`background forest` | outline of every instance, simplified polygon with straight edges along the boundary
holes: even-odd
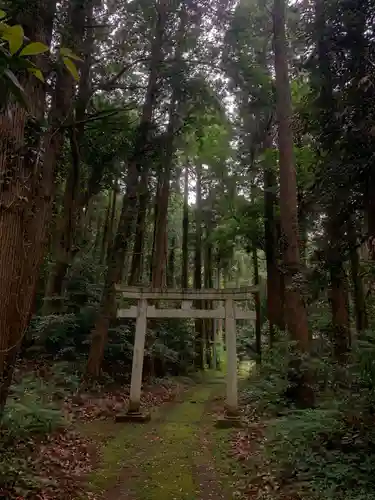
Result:
[[[45,435],[64,425],[61,404],[82,388],[129,382],[134,334],[134,322],[116,320],[116,284],[180,288],[219,288],[258,285],[260,292],[255,298],[256,325],[238,325],[238,356],[254,359],[257,368],[243,387],[243,405],[249,428],[240,439],[251,441],[254,422],[263,422],[256,460],[247,456],[244,465],[248,482],[247,498],[375,499],[374,467],[375,355],[374,333],[375,185],[374,157],[375,73],[375,0],[101,0],[13,0],[1,2],[0,19],[0,401],[1,431],[0,484],[10,499],[13,491],[41,491],[22,472],[29,466],[18,461],[16,448],[36,434]],[[144,370],[145,380],[180,375],[214,366],[212,344],[216,324],[209,320],[168,320],[149,323]],[[255,481],[259,467],[274,479]]]

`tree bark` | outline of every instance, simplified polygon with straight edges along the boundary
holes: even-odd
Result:
[[[355,308],[356,324],[357,334],[368,328],[368,321],[364,290],[362,279],[360,273],[360,260],[357,242],[356,231],[352,219],[349,217],[347,230],[351,268],[351,274],[353,285],[353,296]]]
[[[342,361],[350,346],[350,329],[349,306],[348,287],[347,278],[344,266],[344,241],[343,228],[346,225],[338,217],[333,206],[328,213],[328,222],[327,227],[328,239],[327,260],[330,276],[331,294],[330,299],[332,314],[333,340],[336,358]]]
[[[176,38],[176,43],[173,68],[175,74],[174,76],[171,100],[169,108],[169,120],[165,139],[162,145],[162,164],[164,168],[161,178],[162,178],[157,215],[157,221],[155,231],[155,245],[152,280],[152,286],[155,288],[160,288],[166,280],[166,260],[164,257],[167,253],[166,242],[167,244],[167,218],[169,201],[171,176],[173,160],[175,151],[175,138],[181,121],[180,114],[181,95],[180,68],[186,29],[187,17],[186,5],[182,2],[181,6],[179,27]]]
[[[210,210],[208,210],[206,216],[206,228],[204,266],[204,287],[211,289],[213,288],[213,250],[211,241],[209,239],[212,229],[212,214]],[[212,347],[214,339],[214,327],[212,319],[206,319],[204,322],[204,327],[206,346],[206,358],[208,366],[211,368],[213,367],[212,362],[213,356]],[[204,308],[207,309],[212,309],[212,301],[206,301]]]
[[[175,287],[175,255],[177,239],[175,234],[173,234],[171,238],[171,242],[169,254],[168,259],[167,282],[167,286],[173,288]]]
[[[275,209],[277,202],[276,192],[277,186],[276,176],[272,165],[265,164],[264,169],[264,218],[265,246],[267,277],[267,313],[269,322],[270,334],[270,344],[272,345],[275,335],[275,327],[282,331],[285,330],[283,278],[278,266],[279,248],[275,216]],[[272,137],[270,132],[265,142],[265,146],[266,150],[273,147]]]
[[[368,253],[371,260],[375,261],[375,199],[374,195],[375,189],[375,174],[372,169],[368,176],[367,185],[367,190],[365,200],[366,206],[367,224],[368,238],[367,243]]]
[[[161,194],[161,175],[160,171],[157,177],[157,182],[155,195],[154,200],[153,222],[152,243],[151,249],[150,268],[149,280],[151,284],[153,277],[154,255],[155,251],[156,233],[158,217],[158,211],[159,201]]]
[[[341,261],[330,262],[331,292],[331,307],[332,311],[333,339],[336,358],[341,361],[348,351],[350,344],[350,328],[349,311],[348,294],[347,279],[345,271]]]
[[[167,217],[169,200],[170,186],[170,164],[172,161],[172,155],[169,162],[167,159],[168,165],[165,165],[165,170],[162,174],[162,179],[159,198],[158,196],[157,210],[155,217],[155,227],[154,246],[152,268],[152,288],[161,288],[166,281],[166,259],[165,261],[166,247]]]
[[[202,289],[202,194],[201,190],[202,174],[202,166],[199,162],[196,167],[196,214],[195,221],[196,225],[195,254],[194,281],[194,289]],[[201,319],[195,319],[195,330],[196,334],[195,339],[195,358],[196,366],[200,369],[204,369],[204,352],[203,323]],[[202,308],[201,301],[195,301],[195,308]]]
[[[188,262],[189,258],[188,253],[188,243],[189,221],[189,208],[188,204],[189,184],[189,176],[188,165],[186,165],[184,175],[184,198],[183,207],[182,236],[182,267],[181,284],[183,289],[188,288]]]
[[[293,150],[292,113],[291,93],[288,70],[286,33],[285,26],[285,15],[286,7],[285,0],[274,0],[274,41],[276,85],[276,105],[278,125],[279,158],[280,180],[280,204],[284,268],[285,266],[285,279],[286,321],[289,333],[292,339],[297,342],[297,346],[302,353],[309,352],[309,333],[306,309],[300,289],[295,281],[300,271],[299,238],[298,239],[297,194],[296,176]],[[312,389],[309,383],[309,375],[299,371],[295,387],[294,398],[300,405],[309,406],[313,404],[314,396]]]
[[[58,217],[55,236],[54,253],[55,261],[51,270],[48,276],[42,313],[43,315],[47,315],[61,312],[63,283],[67,271],[70,265],[71,260],[73,233],[73,225],[75,225],[72,221],[73,217],[77,216],[75,202],[78,190],[78,173],[75,168],[71,168],[66,183],[63,202],[62,214]]]
[[[257,361],[257,365],[261,363],[262,348],[261,347],[261,311],[260,296],[259,292],[254,294],[254,298],[256,318],[255,329]],[[253,269],[254,275],[254,280],[253,282],[255,286],[259,286],[259,271],[257,249],[253,247],[252,252]]]
[[[148,176],[143,173],[140,186],[139,205],[136,226],[131,269],[129,279],[129,285],[131,286],[141,282],[143,272],[144,258],[144,247],[146,231],[146,223],[147,209],[150,197],[148,186]]]
[[[49,274],[42,313],[46,315],[61,312],[64,278],[78,249],[75,245],[77,230],[79,226],[79,220],[82,216],[84,204],[88,201],[82,194],[82,187],[80,183],[80,144],[84,131],[83,126],[72,127],[70,137],[72,160],[66,184],[62,212],[57,222],[53,253],[55,261]],[[93,47],[93,38],[91,33],[86,36],[86,40],[82,42],[85,38],[85,26],[92,18],[93,5],[91,1],[71,0],[68,21],[69,39],[61,41],[63,46],[70,45],[73,51],[85,57],[79,85],[78,103],[76,107],[75,119],[81,122],[84,118],[91,86],[90,81],[91,54]],[[62,129],[58,133],[63,144],[64,133]],[[74,90],[73,84],[69,92],[73,98]],[[70,113],[69,119],[73,120],[74,114]]]
[[[110,218],[107,239],[107,249],[106,260],[107,266],[109,266],[110,258],[111,257],[110,252],[111,252],[114,240],[114,234],[117,220],[116,219],[117,201],[119,193],[119,187],[118,180],[116,178],[113,193],[113,197]]]
[[[255,334],[257,359],[256,361],[259,366],[261,363],[261,356],[262,352],[261,345],[261,313],[260,292],[254,294],[254,300],[256,316],[255,330]],[[259,287],[260,280],[259,279],[259,275],[258,254],[256,246],[254,245],[251,251],[252,255],[253,271],[253,282],[254,286]],[[252,203],[256,202],[255,201],[255,186],[254,183],[251,187],[251,195]]]
[[[116,207],[117,191],[117,181],[116,179],[114,187],[108,197],[108,202],[103,232],[102,236],[100,256],[99,262],[103,265],[106,261],[107,251],[111,244],[110,237],[113,233],[112,232],[114,221],[115,211]]]
[[[145,100],[143,106],[141,120],[134,146],[134,152],[129,162],[126,193],[123,200],[120,218],[114,242],[109,253],[109,260],[99,317],[92,331],[92,340],[87,367],[87,375],[95,377],[99,376],[108,335],[108,331],[111,319],[115,317],[116,311],[116,302],[115,283],[121,280],[124,263],[130,237],[137,212],[138,178],[144,164],[144,156],[145,146],[149,141],[149,131],[151,123],[153,110],[156,102],[158,86],[158,79],[163,57],[162,46],[166,20],[166,11],[167,5],[166,0],[162,0],[156,5],[157,13],[157,18],[152,49],[149,76]]]
[[[47,224],[51,216],[53,189],[53,174],[49,164],[39,160],[38,152],[43,134],[42,124],[44,119],[46,98],[44,85],[31,75],[23,77],[22,83],[28,101],[30,114],[23,106],[11,103],[0,117],[0,235],[2,243],[0,247],[0,281],[2,285],[0,289],[0,416],[4,408],[12,378],[15,361],[32,312],[39,271],[44,255]],[[31,19],[25,12],[18,12],[15,20],[24,27],[25,35],[30,39],[50,46],[56,2],[49,0],[34,0],[29,7],[34,11]],[[37,63],[43,70],[49,66],[45,56],[37,56]]]

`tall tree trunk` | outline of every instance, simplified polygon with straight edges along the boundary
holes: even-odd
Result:
[[[254,294],[254,302],[256,315],[255,330],[256,349],[257,357],[256,363],[261,364],[261,314],[260,291]],[[258,254],[257,249],[254,244],[251,252],[253,267],[253,282],[254,286],[259,287],[259,273]],[[255,202],[256,188],[254,184],[252,184],[251,189],[251,198],[253,205]]]
[[[328,215],[328,225],[327,229],[329,241],[328,239],[327,261],[329,267],[331,286],[331,300],[333,335],[333,339],[336,357],[340,361],[348,350],[350,345],[350,329],[349,308],[348,287],[347,278],[344,266],[343,243],[344,243],[343,232],[343,222],[337,217],[336,212],[332,207]]]
[[[357,334],[368,328],[368,321],[364,290],[362,279],[360,273],[360,260],[355,227],[352,219],[350,217],[347,224],[348,241],[351,267],[351,274],[353,285],[353,296],[355,309],[356,323]]]
[[[348,350],[350,343],[350,328],[349,311],[348,294],[347,279],[345,271],[341,261],[330,262],[331,294],[332,322],[333,326],[333,337],[335,352],[337,359],[341,360]]]
[[[367,185],[367,189],[365,201],[366,205],[367,224],[368,238],[367,244],[369,256],[374,262],[375,258],[375,199],[374,195],[375,189],[375,173],[373,168],[368,176]]]
[[[114,187],[112,191],[108,197],[108,206],[107,206],[105,222],[102,237],[100,256],[100,264],[104,264],[106,261],[107,251],[111,244],[111,240],[113,233],[113,229],[116,206],[117,195],[118,193],[117,181],[116,179]]]
[[[157,178],[157,182],[154,202],[153,221],[152,245],[151,247],[150,270],[149,280],[152,284],[153,274],[154,258],[156,238],[156,234],[158,219],[158,212],[159,202],[161,195],[161,186],[162,184],[161,173],[160,171]]]
[[[212,244],[209,238],[212,231],[212,214],[210,210],[208,210],[206,216],[206,228],[204,264],[204,287],[211,289],[213,288],[213,251]],[[212,368],[212,358],[213,356],[212,347],[214,339],[214,327],[212,319],[206,319],[204,322],[204,327],[206,346],[206,359],[208,366]],[[212,309],[212,302],[207,300],[203,308],[208,309]]]
[[[307,254],[307,244],[308,240],[307,225],[307,217],[304,211],[301,207],[303,200],[302,195],[299,199],[299,206],[300,206],[298,218],[299,220],[299,230],[300,250],[301,260],[302,264],[306,266]]]
[[[137,212],[138,177],[144,163],[144,152],[145,146],[149,141],[149,131],[154,107],[156,102],[158,86],[158,78],[163,58],[162,46],[166,20],[166,14],[167,4],[166,0],[161,0],[156,4],[157,18],[151,56],[148,84],[141,119],[134,146],[134,152],[129,162],[126,193],[123,199],[121,213],[116,235],[109,256],[109,262],[101,304],[99,317],[92,331],[92,340],[87,367],[87,374],[94,377],[99,375],[106,345],[110,320],[116,316],[116,300],[115,283],[121,280],[124,263],[130,237]]]
[[[157,221],[155,233],[155,245],[152,280],[152,286],[157,289],[163,285],[163,280],[166,281],[166,261],[164,257],[167,253],[166,243],[167,241],[167,219],[169,200],[172,167],[175,149],[175,137],[178,132],[178,128],[181,122],[180,114],[181,102],[181,95],[180,68],[183,50],[183,44],[186,33],[187,13],[185,4],[181,2],[180,18],[180,22],[176,38],[176,44],[173,68],[175,74],[169,111],[169,120],[165,139],[162,150],[162,164],[164,168],[162,178],[160,197],[157,214]]]
[[[65,188],[64,201],[61,214],[57,221],[53,252],[55,261],[49,274],[45,295],[43,310],[44,315],[60,312],[62,304],[62,295],[64,278],[74,256],[78,252],[78,247],[74,248],[78,223],[83,211],[84,199],[79,202],[82,198],[80,182],[80,155],[79,146],[84,132],[83,125],[80,125],[76,131],[76,127],[72,127],[70,136],[72,157],[72,162]],[[83,120],[88,102],[91,85],[90,80],[91,54],[93,47],[93,37],[90,29],[86,39],[82,44],[85,34],[85,25],[92,20],[92,13],[93,5],[91,1],[71,0],[69,16],[69,42],[75,52],[85,57],[79,84],[78,104],[76,108],[75,118],[78,122]],[[69,43],[63,38],[63,45]],[[71,112],[70,120],[75,117]],[[73,86],[71,90],[73,96]]]
[[[307,314],[301,292],[295,279],[300,271],[299,241],[298,237],[297,194],[296,176],[293,149],[293,136],[291,124],[292,114],[291,96],[288,69],[286,32],[285,27],[285,0],[274,0],[274,41],[276,85],[276,104],[278,124],[279,157],[280,179],[280,205],[283,246],[283,257],[285,269],[286,322],[291,338],[296,341],[300,352],[309,352],[309,336]],[[299,371],[295,386],[294,398],[301,405],[308,406],[313,404],[314,396],[312,389],[309,385],[309,376]]]
[[[48,276],[42,313],[43,315],[47,315],[61,312],[62,302],[62,294],[64,278],[71,262],[72,242],[73,237],[72,220],[76,212],[75,201],[78,191],[78,173],[75,168],[71,168],[66,183],[63,203],[62,214],[58,217],[55,236],[54,253],[55,261],[51,270]]]
[[[171,239],[170,251],[169,252],[168,260],[167,281],[167,286],[173,288],[175,287],[175,255],[177,240],[176,235],[174,232]]]
[[[162,173],[163,179],[161,184],[160,195],[158,199],[157,213],[156,211],[154,246],[152,268],[152,288],[161,288],[166,281],[166,265],[165,256],[166,252],[167,216],[169,200],[170,186],[170,166],[166,164],[165,171]],[[170,160],[172,162],[172,156]]]
[[[184,175],[184,200],[183,205],[182,238],[182,268],[181,285],[183,289],[188,288],[188,262],[189,258],[188,253],[188,243],[189,221],[189,208],[188,204],[189,184],[189,174],[188,165],[186,165]]]
[[[134,243],[130,274],[129,279],[129,286],[134,285],[140,282],[143,274],[144,256],[144,248],[146,229],[146,223],[147,209],[150,196],[148,186],[148,176],[143,173],[140,187],[139,206],[137,218]]]
[[[105,223],[105,220],[107,215],[107,211],[106,210],[106,214],[103,218],[103,214],[100,210],[97,216],[97,222],[95,232],[95,237],[93,251],[95,257],[97,257],[99,254],[101,247],[102,234],[101,229]]]
[[[275,216],[275,211],[277,200],[276,194],[277,184],[276,176],[274,172],[273,165],[265,163],[264,168],[264,217],[265,247],[267,274],[267,313],[269,322],[270,334],[270,341],[271,345],[275,336],[275,326],[280,330],[285,330],[284,307],[283,278],[279,269],[278,262],[279,249]],[[264,144],[266,149],[272,149],[273,145],[272,136],[270,131]]]
[[[109,223],[107,239],[107,266],[109,266],[111,255],[112,246],[114,242],[115,230],[117,221],[116,218],[117,201],[119,193],[119,188],[118,179],[116,179],[115,182],[113,194],[113,199],[112,203],[110,219]]]
[[[255,308],[256,316],[255,330],[256,338],[256,346],[257,360],[257,364],[261,363],[261,313],[260,294],[259,292],[254,295]],[[253,282],[255,286],[259,286],[259,273],[258,256],[256,246],[252,250],[252,254],[253,268],[254,278]]]
[[[342,248],[344,240],[342,226],[344,225],[337,215],[341,213],[340,201],[334,195],[329,204],[327,231],[329,242],[326,254],[328,267],[330,273],[332,321],[333,329],[333,338],[336,356],[340,361],[349,348],[350,338],[349,305],[347,279],[344,267],[344,257]],[[334,77],[330,59],[331,47],[329,37],[325,37],[326,27],[326,9],[324,0],[315,0],[315,30],[318,35],[317,46],[319,77],[318,102],[321,108],[320,119],[322,131],[328,137],[322,139],[322,146],[332,154],[332,146],[335,142],[335,138],[341,136],[341,127],[336,119],[337,109],[336,99],[334,95]]]
[[[195,256],[194,281],[194,289],[202,289],[202,193],[201,189],[202,175],[202,166],[199,162],[196,167],[196,215],[195,219],[196,225]],[[196,366],[202,370],[204,367],[204,348],[203,327],[201,319],[195,319],[195,330],[196,334],[195,339],[195,348]],[[201,301],[196,301],[195,306],[197,308],[202,308]]]
[[[0,117],[0,235],[2,244],[0,246],[0,281],[3,285],[0,289],[0,416],[4,408],[8,394],[16,358],[31,315],[39,271],[44,255],[47,224],[51,216],[53,189],[53,174],[49,164],[39,160],[38,152],[43,131],[43,125],[46,98],[44,85],[29,74],[21,81],[28,101],[30,114],[22,106],[12,103]],[[24,11],[16,13],[15,20],[24,26],[25,35],[30,39],[50,46],[56,2],[49,0],[35,0],[30,2],[29,8],[33,13],[32,18]],[[49,68],[47,60],[43,55],[37,57],[37,64],[43,69]]]

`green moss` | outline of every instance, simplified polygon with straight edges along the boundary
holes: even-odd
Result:
[[[197,498],[197,488],[194,480],[193,467],[193,452],[199,445],[198,437],[199,425],[204,409],[204,405],[210,395],[211,391],[210,387],[200,387],[191,393],[190,397],[183,403],[175,407],[166,417],[165,424],[160,427],[158,434],[159,447],[155,448],[153,456],[143,467],[144,477],[137,480],[135,489],[139,498],[150,500],[163,500],[167,498],[185,500],[193,500]]]
[[[206,412],[208,402],[224,392],[223,380],[220,374],[212,372],[203,376],[200,384],[192,388],[185,394],[183,402],[165,406],[155,412],[150,423],[142,424],[100,424],[96,429],[94,423],[85,430],[93,439],[97,431],[97,440],[102,444],[100,466],[90,477],[89,484],[91,490],[99,492],[112,487],[124,475],[136,500],[195,500],[200,497],[197,476],[197,467],[214,462],[217,470],[217,474],[220,479],[220,488],[230,484],[231,462],[227,461],[230,431],[215,429],[212,415]],[[203,435],[211,444],[212,450],[202,450],[201,440]]]

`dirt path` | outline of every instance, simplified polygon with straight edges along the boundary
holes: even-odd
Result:
[[[109,429],[100,429],[101,437],[104,441],[100,466],[90,479],[90,489],[102,500],[226,500],[237,498],[232,488],[232,470],[227,458],[229,431],[215,429],[215,414],[223,405],[221,398],[224,392],[223,378],[217,376],[211,377],[191,389],[172,404],[167,405],[155,413],[150,423],[144,424],[117,424]]]

